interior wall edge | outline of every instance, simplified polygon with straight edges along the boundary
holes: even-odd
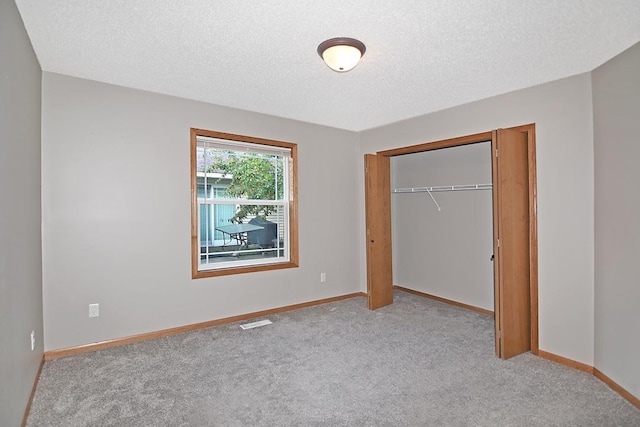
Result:
[[[640,195],[635,187],[640,177],[640,170],[637,166],[640,150],[638,139],[637,119],[640,115],[640,82],[637,77],[640,70],[640,41],[633,46],[598,67],[591,73],[594,129],[594,238],[595,242],[594,261],[594,365],[598,370],[636,396],[640,396],[640,366],[637,361],[640,350],[640,312],[637,305],[640,300],[640,289],[637,285],[640,274],[640,265],[637,261],[640,251],[640,229],[637,225],[637,219],[640,214]]]
[[[41,236],[41,148],[42,70],[14,0],[0,1],[0,195],[2,202],[0,209],[0,426],[19,426],[33,391],[33,385],[41,364],[44,344],[43,322]]]

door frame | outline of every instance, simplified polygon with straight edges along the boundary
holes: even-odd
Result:
[[[529,266],[531,337],[531,353],[537,355],[539,350],[538,319],[538,255],[537,210],[537,189],[535,123],[512,127],[508,129],[527,134],[528,187],[529,211]],[[389,158],[396,156],[461,146],[477,143],[491,141],[493,147],[494,131],[480,133],[397,148],[377,152],[375,156],[381,156]],[[381,176],[377,179],[390,179],[390,171],[383,170],[379,173],[387,176]],[[389,244],[387,258],[392,260],[392,248]],[[386,286],[392,288],[393,284],[389,282]],[[391,216],[390,205],[388,215]],[[376,296],[368,296],[373,299]],[[366,240],[369,241],[369,235]]]

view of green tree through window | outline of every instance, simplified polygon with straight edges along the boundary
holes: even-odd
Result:
[[[192,255],[193,277],[201,277],[297,266],[297,237],[295,183],[297,145],[289,143],[192,129],[191,141],[192,209]]]

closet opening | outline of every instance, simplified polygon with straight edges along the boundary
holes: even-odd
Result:
[[[368,308],[374,309],[393,303],[393,285],[487,314],[494,312],[496,353],[498,357],[506,359],[526,351],[538,353],[537,240],[535,143],[535,124],[393,149],[365,155],[365,193],[366,207]],[[434,280],[428,285],[423,284],[426,270]],[[392,234],[392,206],[395,206],[393,221],[397,225]],[[445,280],[449,274],[453,280]]]

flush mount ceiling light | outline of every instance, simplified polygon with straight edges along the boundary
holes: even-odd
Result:
[[[360,41],[352,38],[340,37],[326,40],[319,45],[317,50],[319,55],[323,58],[324,62],[333,70],[337,72],[346,72],[354,68],[366,51],[366,46]]]

